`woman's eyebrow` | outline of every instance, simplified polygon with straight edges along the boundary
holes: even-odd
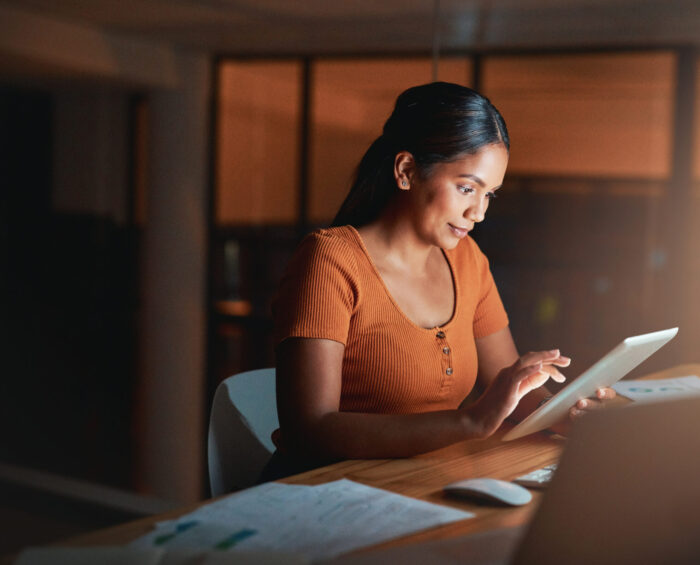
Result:
[[[479,177],[472,174],[461,174],[457,177],[464,178],[468,178],[473,180],[482,187],[486,186],[483,180],[479,178]]]
[[[457,177],[464,178],[468,178],[473,180],[483,188],[486,188],[486,185],[484,181],[477,176],[472,174],[461,174]],[[502,187],[502,185],[493,188],[492,191],[493,193]]]

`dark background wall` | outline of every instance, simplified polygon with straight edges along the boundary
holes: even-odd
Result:
[[[56,212],[52,203],[54,120],[54,97],[49,91],[7,86],[0,88],[0,154],[2,158],[2,246],[0,252],[2,331],[0,350],[2,364],[0,426],[0,460],[125,487],[131,486],[133,390],[135,381],[137,282],[136,239],[131,229],[99,214]]]

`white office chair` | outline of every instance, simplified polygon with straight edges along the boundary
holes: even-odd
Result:
[[[208,464],[211,494],[215,496],[254,485],[260,473],[270,458],[275,448],[270,435],[278,426],[275,390],[275,368],[267,368],[240,373],[227,378],[218,385],[213,401],[208,432]]]

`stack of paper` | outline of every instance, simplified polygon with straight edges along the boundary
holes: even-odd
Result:
[[[158,523],[153,531],[130,545],[135,548],[195,548],[231,551],[242,550],[265,550],[299,554],[315,561],[330,558],[349,551],[436,526],[473,517],[474,514],[414,499],[346,480],[340,480],[316,486],[288,485],[276,483],[267,483],[218,500],[176,520]]]

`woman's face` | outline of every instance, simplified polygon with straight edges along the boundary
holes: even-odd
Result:
[[[508,152],[502,144],[486,145],[475,154],[468,154],[454,161],[434,165],[429,175],[424,178],[417,174],[411,178],[410,187],[411,213],[418,236],[427,242],[444,249],[452,249],[473,229],[474,224],[483,220],[490,201],[502,184],[508,161]]]

